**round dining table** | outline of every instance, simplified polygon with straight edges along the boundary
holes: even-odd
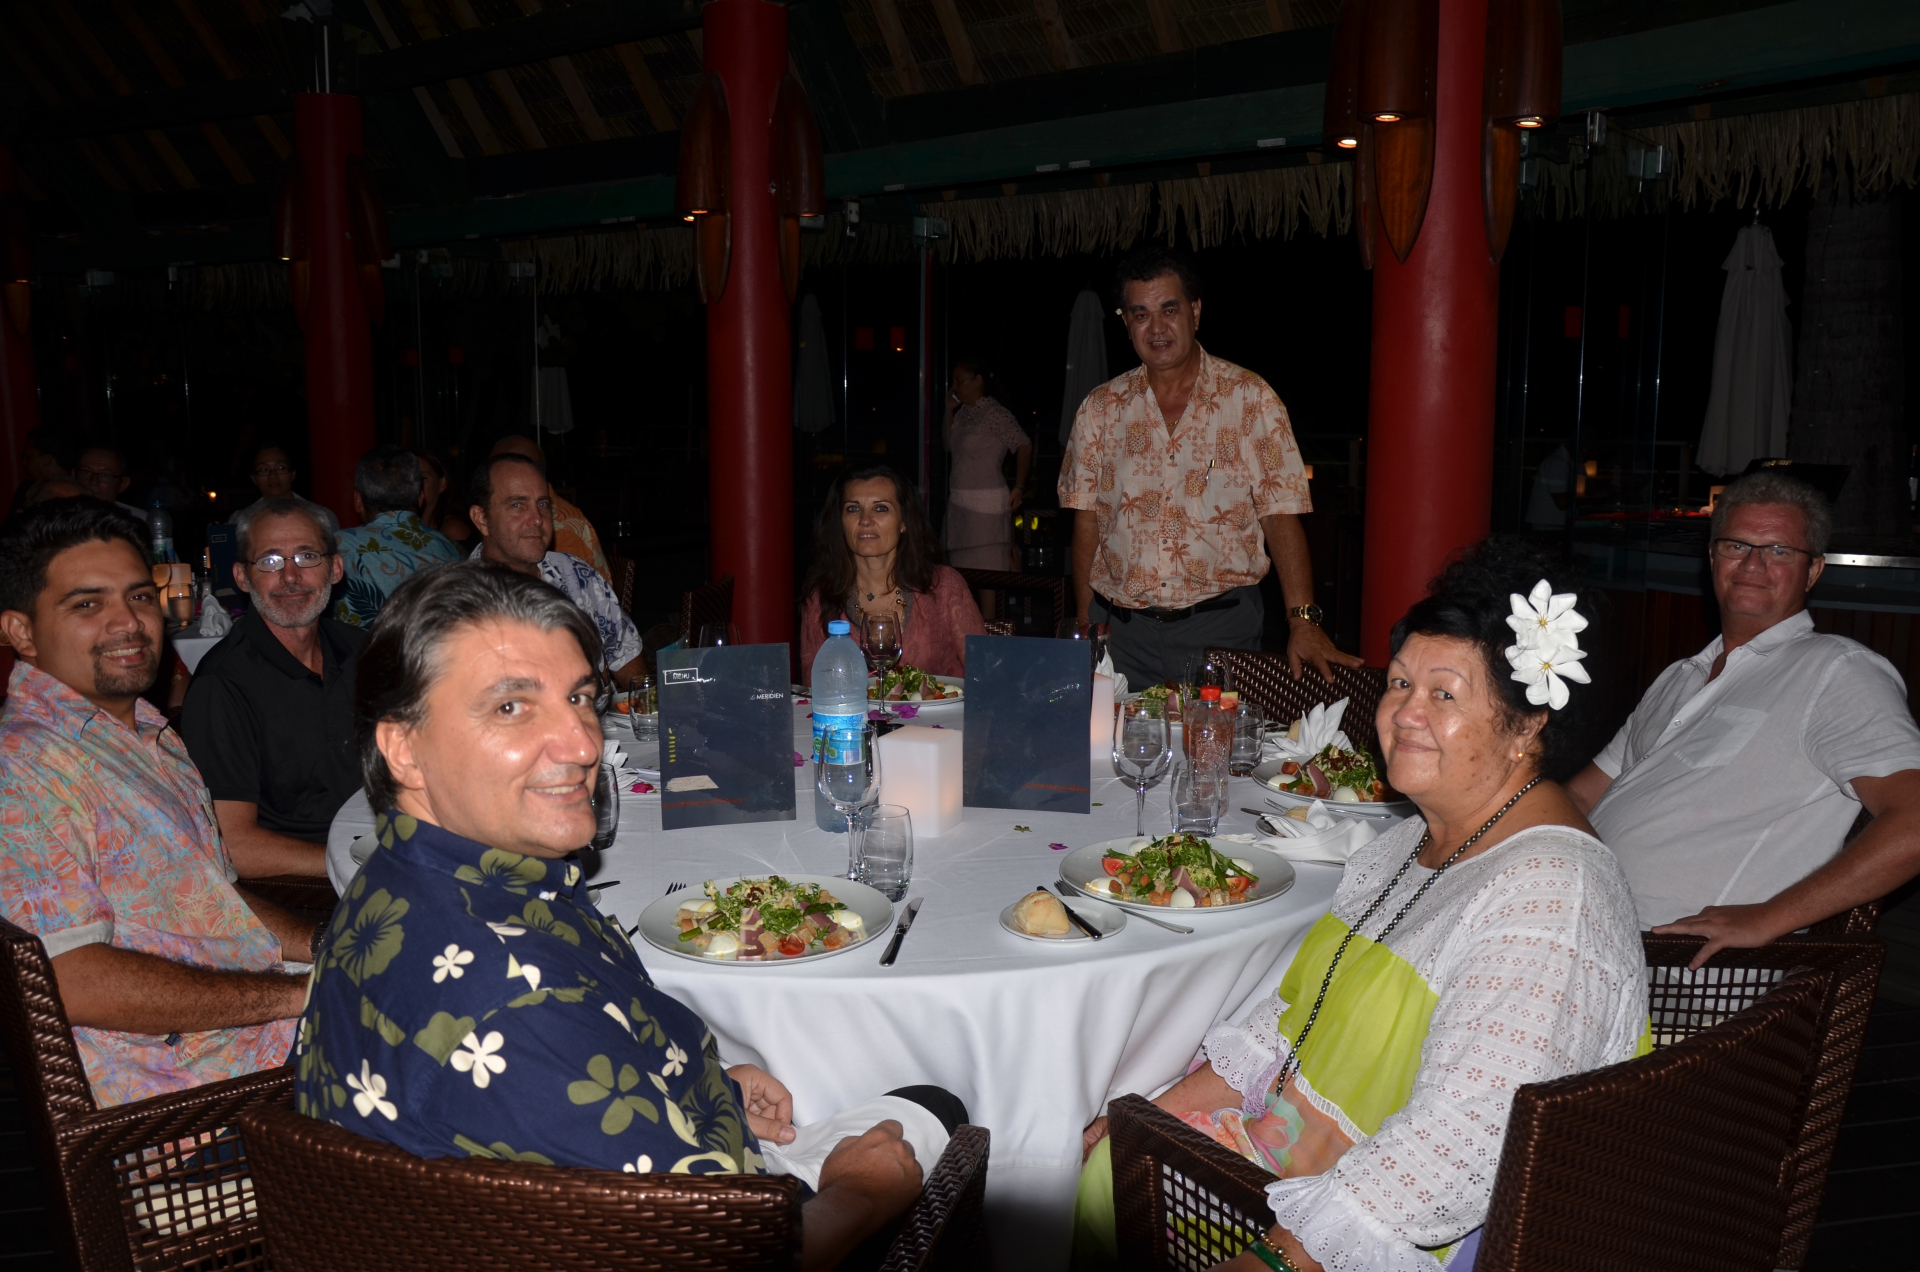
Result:
[[[790,963],[748,964],[694,961],[634,939],[655,983],[692,1006],[710,1026],[726,1063],[757,1063],[793,1091],[795,1121],[803,1125],[904,1085],[933,1083],[953,1091],[993,1137],[986,1201],[989,1229],[1001,1267],[1066,1268],[1083,1129],[1117,1094],[1156,1092],[1186,1073],[1206,1032],[1273,991],[1305,930],[1327,909],[1342,869],[1329,864],[1294,862],[1295,885],[1273,900],[1217,913],[1182,911],[1167,916],[1195,930],[1181,936],[1131,916],[1122,931],[1097,942],[1052,943],[1025,939],[1002,928],[997,917],[1008,903],[1057,879],[1065,850],[1134,833],[1135,789],[1090,755],[1093,806],[1088,815],[968,806],[958,827],[936,838],[915,835],[913,875],[905,898],[923,898],[923,906],[892,967],[878,964],[890,930],[840,954]],[[811,763],[795,766],[796,819],[662,831],[658,795],[623,790],[617,835],[588,880],[605,880],[598,905],[628,928],[668,890],[719,878],[770,873],[844,875],[847,838],[814,825]],[[1249,779],[1233,779],[1223,832],[1252,829],[1241,805],[1259,805],[1259,790]],[[1164,785],[1148,791],[1147,830],[1164,834],[1168,812]],[[795,755],[811,752],[811,724],[805,699],[795,699]],[[649,762],[617,716],[608,717],[607,735]],[[942,727],[964,728],[963,712],[941,715]]]

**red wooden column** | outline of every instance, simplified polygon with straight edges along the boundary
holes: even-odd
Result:
[[[788,65],[786,10],[766,0],[714,0],[702,10],[705,66],[723,80],[731,126],[731,263],[723,295],[707,307],[710,438],[710,512],[714,577],[734,575],[734,619],[744,643],[790,642],[794,624],[791,359],[790,311],[780,278],[775,213],[769,189],[771,177],[770,125],[777,86]]]
[[[1490,532],[1499,271],[1489,252],[1482,193],[1482,86],[1488,0],[1440,0],[1434,177],[1424,221],[1406,262],[1400,262],[1376,227],[1375,248],[1361,653],[1372,666],[1386,664],[1390,628],[1419,597],[1450,555]]]
[[[352,471],[359,457],[375,444],[370,327],[351,242],[346,183],[348,156],[362,153],[361,103],[356,96],[305,92],[294,96],[297,147],[303,163],[311,289],[304,325],[306,382],[313,498],[337,513],[343,526],[357,523],[352,502]]]
[[[25,256],[25,243],[0,242],[0,264],[5,266],[6,305],[0,307],[0,449],[0,491],[9,497],[24,476],[19,462],[27,433],[39,423],[35,370],[30,333],[30,293],[24,290],[26,260],[13,261],[14,255]],[[11,145],[0,141],[0,201],[14,205],[19,198],[15,183]],[[24,225],[16,226],[12,216],[5,218],[10,241],[14,232],[24,232]],[[16,324],[16,318],[26,318],[26,330]]]

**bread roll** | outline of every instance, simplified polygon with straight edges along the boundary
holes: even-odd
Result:
[[[1013,910],[1013,922],[1023,933],[1039,936],[1063,936],[1069,932],[1070,926],[1063,903],[1051,893],[1037,890],[1020,899]]]

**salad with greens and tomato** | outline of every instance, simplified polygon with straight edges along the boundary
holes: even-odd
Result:
[[[1105,878],[1096,878],[1085,885],[1087,891],[1107,899],[1179,909],[1220,907],[1244,902],[1250,889],[1260,882],[1250,862],[1223,856],[1202,837],[1187,833],[1156,838],[1133,852],[1102,857]]]

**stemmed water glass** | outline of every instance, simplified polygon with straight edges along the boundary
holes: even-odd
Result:
[[[1136,835],[1145,838],[1144,803],[1147,786],[1165,774],[1171,760],[1170,727],[1158,704],[1143,699],[1119,704],[1115,713],[1112,757],[1117,768],[1135,783],[1137,796]]]
[[[861,728],[828,728],[822,736],[818,756],[815,761],[817,789],[847,821],[849,860],[847,878],[857,881],[861,878],[861,836],[857,822],[863,809],[877,802],[880,794],[881,770],[876,743],[877,734],[871,722],[862,722]]]
[[[872,676],[882,679],[899,660],[902,654],[903,633],[900,618],[894,613],[865,614],[863,621],[864,649]]]

